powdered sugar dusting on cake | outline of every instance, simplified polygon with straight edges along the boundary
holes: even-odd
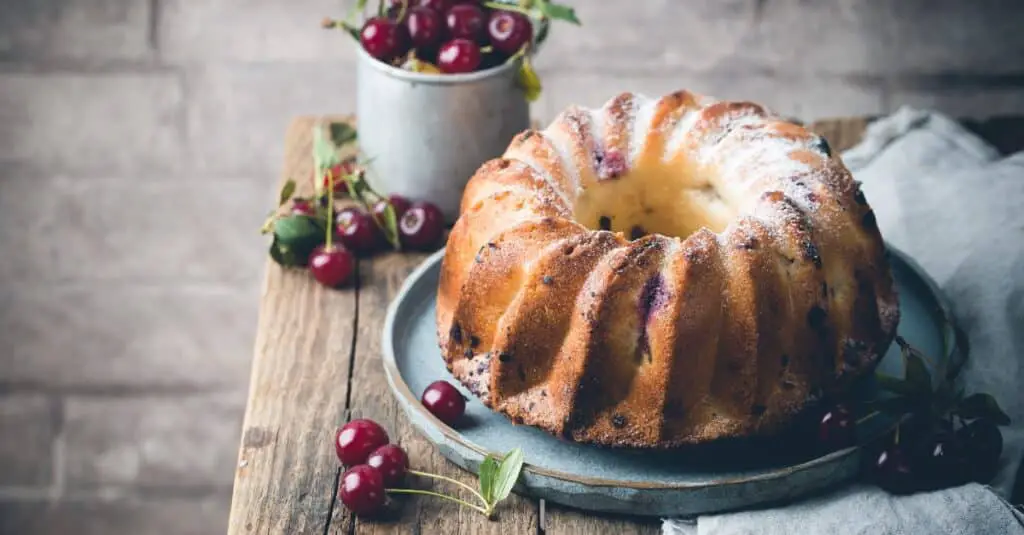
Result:
[[[571,206],[572,204],[566,193],[556,186],[554,181],[547,169],[546,166],[537,161],[529,151],[520,151],[514,157],[532,168],[534,172],[546,182],[548,187],[543,189],[547,192],[552,192],[559,197],[562,203],[566,206]],[[558,163],[564,168],[564,160]],[[544,135],[537,132],[535,135]]]
[[[677,123],[675,128],[669,137],[663,159],[672,159],[681,148],[700,118],[702,109],[697,108],[690,111]]]
[[[760,128],[750,120],[751,129],[734,130],[726,139],[714,145],[702,147],[697,156],[699,164],[704,168],[712,167],[716,170],[709,174],[715,177],[721,190],[734,192],[733,199],[738,203],[745,199],[751,199],[751,188],[756,188],[758,182],[807,173],[812,169],[807,163],[793,158],[791,153],[799,147],[789,140],[775,135],[765,129],[762,124]]]
[[[631,136],[632,140],[628,157],[629,163],[631,167],[636,161],[640,153],[645,147],[651,130],[653,118],[658,106],[658,101],[637,93],[634,97],[634,102],[636,110],[631,127]]]
[[[591,110],[577,106],[571,106],[560,115],[545,132],[562,155],[572,162],[570,166],[573,180],[575,185],[573,195],[578,197],[582,192],[582,175],[583,169],[575,159],[581,157],[588,160],[594,149],[596,130],[594,123],[594,115]]]
[[[520,160],[514,160],[515,169],[525,172],[531,170],[544,179],[548,187],[540,189],[530,189],[531,196],[535,198],[543,204],[551,205],[554,204],[561,204],[567,207],[572,206],[567,201],[565,195],[558,191],[547,177],[546,179],[544,172],[535,165],[528,164],[527,162]]]

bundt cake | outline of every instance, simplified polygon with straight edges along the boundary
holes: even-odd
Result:
[[[543,131],[524,131],[513,140],[502,158],[486,162],[466,185],[457,221],[446,244],[437,299],[437,323],[440,348],[450,372],[486,404],[517,422],[535,426],[572,441],[627,447],[668,447],[734,437],[766,436],[786,427],[801,410],[823,395],[836,395],[872,369],[892,341],[899,317],[896,291],[875,217],[858,185],[825,140],[751,102],[728,102],[682,91],[654,100],[630,92],[615,97],[598,110],[570,107]]]

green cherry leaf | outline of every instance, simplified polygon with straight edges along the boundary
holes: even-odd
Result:
[[[524,55],[522,58],[517,80],[520,87],[524,90],[527,101],[534,102],[540,97],[542,89],[542,84],[528,57]]]
[[[518,480],[520,474],[524,463],[524,454],[520,448],[516,448],[506,454],[499,466],[495,481],[493,499],[493,503],[499,502],[507,498]]]
[[[577,25],[581,25],[580,21],[576,16],[574,8],[566,5],[554,3],[549,1],[544,1],[539,3],[540,10],[547,16],[555,20],[562,20]]]
[[[275,235],[281,242],[287,245],[305,240],[310,236],[322,232],[322,226],[319,221],[311,217],[301,214],[294,214],[276,220],[274,229]]]
[[[313,155],[316,168],[320,175],[325,170],[342,162],[338,154],[336,148],[330,139],[328,139],[323,128],[319,125],[315,125],[313,132]]]
[[[285,268],[286,264],[286,261],[277,241],[275,239],[271,244],[269,250],[269,255],[273,261]]]
[[[279,194],[279,206],[283,206],[292,196],[296,189],[296,182],[290,178],[283,186]]]
[[[900,416],[912,411],[915,407],[914,399],[907,397],[899,396],[873,400],[867,403],[865,408],[869,411],[876,411],[896,416]]]
[[[294,214],[276,220],[274,224],[274,240],[277,246],[288,260],[290,265],[300,265],[309,255],[315,247],[325,242],[325,224],[322,220],[304,215]]]
[[[909,381],[876,372],[875,378],[876,382],[881,389],[892,393],[904,396],[911,396],[917,393],[916,389]]]
[[[360,29],[354,26],[346,21],[341,21],[340,25],[342,29],[358,42],[360,41]]]
[[[479,473],[479,481],[481,494],[488,505],[494,503],[494,492],[496,479],[499,467],[497,459],[492,455],[487,455],[480,466]]]
[[[495,1],[491,2],[486,2],[483,4],[485,8],[517,12],[529,17],[533,16],[529,8],[504,1]]]
[[[957,414],[965,419],[983,419],[988,420],[998,425],[1003,426],[1010,424],[1010,419],[1000,407],[994,397],[988,394],[981,393],[977,393],[969,396],[960,401],[956,409]]]
[[[916,353],[911,351],[906,353],[906,361],[905,380],[916,392],[923,393],[932,392],[932,387],[931,376],[922,358]]]
[[[272,260],[283,268],[301,267],[305,263],[299,260],[300,257],[290,248],[282,244],[276,239],[271,244],[269,250],[269,254]]]
[[[260,230],[261,235],[265,235],[271,233],[273,230],[274,223],[278,215],[276,210],[273,210],[268,213]]]
[[[389,202],[383,214],[383,221],[381,225],[386,238],[395,250],[399,250],[401,248],[400,243],[397,216],[393,206]]]
[[[329,124],[328,129],[332,143],[338,148],[342,147],[356,140],[357,138],[357,131],[350,124],[343,122],[333,122]]]

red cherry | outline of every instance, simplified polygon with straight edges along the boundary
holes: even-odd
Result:
[[[323,285],[332,288],[347,284],[350,280],[354,270],[354,259],[351,253],[343,247],[335,245],[329,248],[323,245],[315,248],[309,257],[309,269],[313,277]]]
[[[528,42],[532,39],[533,35],[532,25],[528,17],[520,13],[506,10],[496,10],[491,13],[487,28],[490,42],[495,49],[509,55],[515,54]]]
[[[841,405],[837,405],[823,415],[819,423],[818,434],[818,443],[828,450],[832,451],[850,447],[856,444],[856,421],[848,409]]]
[[[467,39],[477,43],[485,42],[487,30],[487,18],[482,8],[473,4],[457,4],[448,9],[445,19],[449,34],[452,38],[458,38]]]
[[[381,473],[372,467],[364,465],[354,466],[342,474],[339,484],[338,495],[344,505],[355,514],[365,516],[371,515],[381,510],[386,499],[384,481]]]
[[[366,464],[374,468],[380,472],[383,478],[385,486],[390,487],[394,487],[402,482],[408,472],[409,464],[408,457],[402,448],[393,444],[387,444],[376,449],[367,457]]]
[[[905,454],[899,445],[893,444],[879,453],[875,460],[872,475],[876,484],[891,494],[909,494],[919,490],[919,482],[912,469]]]
[[[446,381],[440,380],[432,383],[426,388],[422,396],[421,401],[426,408],[435,416],[450,426],[454,425],[465,412],[465,399],[455,387]]]
[[[445,30],[441,15],[435,10],[423,6],[412,8],[409,12],[405,23],[413,46],[422,55],[426,55],[438,48]]]
[[[366,21],[360,33],[360,40],[363,47],[369,55],[382,61],[389,62],[406,53],[409,47],[409,40],[407,31],[405,26],[395,21],[382,17],[373,17]]]
[[[964,444],[965,454],[972,469],[971,480],[981,483],[988,484],[998,471],[1000,458],[1003,450],[1003,437],[997,425],[985,420],[980,419],[974,421],[957,431],[958,436]]]
[[[369,214],[356,208],[346,208],[339,213],[336,219],[336,230],[340,241],[348,248],[360,254],[371,252],[378,248],[380,241],[380,233],[377,225]]]
[[[481,53],[478,44],[466,39],[454,39],[443,44],[439,50],[436,63],[439,69],[444,73],[452,74],[467,73],[472,72],[478,68],[482,60]]]
[[[442,212],[437,206],[426,202],[419,202],[412,205],[403,215],[399,221],[399,232],[401,244],[412,249],[427,250],[437,245],[444,231],[444,221]]]
[[[368,419],[357,419],[349,422],[337,430],[335,437],[336,454],[343,465],[352,466],[365,463],[371,452],[381,446],[388,444],[389,438],[385,430],[377,423]]]
[[[379,222],[384,222],[384,214],[390,204],[393,208],[395,213],[396,221],[400,221],[402,217],[411,206],[411,202],[402,196],[396,195],[391,195],[386,199],[379,200],[372,206],[373,218]]]
[[[966,450],[962,441],[959,436],[951,431],[946,431],[927,437],[912,450],[915,456],[910,459],[911,465],[920,473],[923,487],[931,490],[962,485],[970,481],[970,475],[971,464],[966,455]]]
[[[418,6],[428,8],[434,10],[440,15],[444,15],[453,3],[451,0],[418,0],[416,4]]]

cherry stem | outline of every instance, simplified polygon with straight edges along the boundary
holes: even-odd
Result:
[[[486,516],[490,516],[490,511],[483,508],[454,497],[436,492],[416,489],[385,489],[385,492],[393,494],[403,494],[426,495],[444,499],[455,502],[475,510]]]
[[[897,424],[895,431],[894,442],[895,445],[899,445],[900,439],[900,433],[901,425]]]
[[[875,410],[861,418],[856,421],[856,424],[859,425],[871,418],[872,418],[880,413],[880,411],[876,410]]]
[[[460,481],[440,475],[417,471],[415,470],[409,470],[408,472],[415,475],[441,480],[455,484],[462,487],[467,490],[479,499],[485,506],[489,506],[489,504],[482,494],[472,487]]]
[[[402,0],[400,6],[399,12],[396,20],[400,21],[403,20],[407,12],[409,5],[409,0]]]
[[[332,237],[334,229],[333,224],[334,213],[333,209],[334,191],[334,175],[332,170],[329,168],[327,169],[328,183],[327,194],[328,198],[327,217],[325,245],[325,250],[330,251],[332,244]]]
[[[502,2],[486,2],[484,6],[493,9],[511,11],[519,13],[528,17],[532,18],[532,14],[527,8],[522,5],[525,2],[520,2],[520,5],[509,4]]]

